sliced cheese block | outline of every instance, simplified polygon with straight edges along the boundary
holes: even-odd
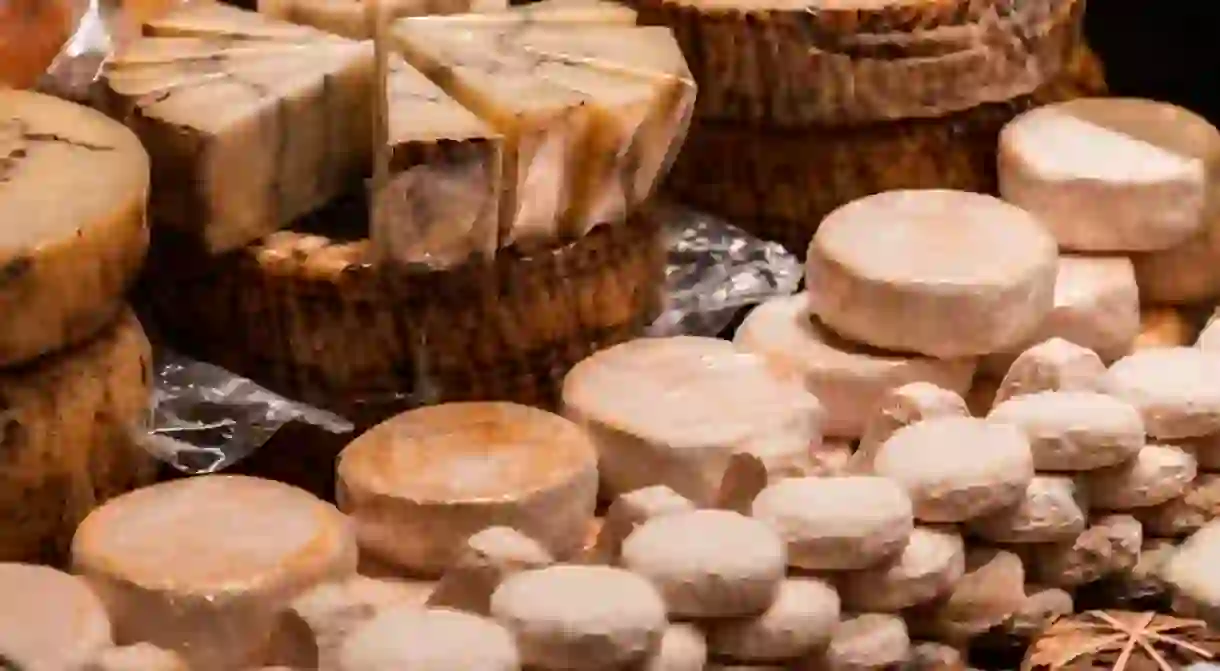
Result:
[[[581,551],[596,502],[597,456],[592,443],[576,425],[546,411],[508,403],[453,403],[408,411],[373,428],[345,447],[338,460],[338,500],[340,508],[356,521],[363,553],[421,575],[439,575],[456,559],[468,537],[490,526],[509,526],[538,541],[556,557],[572,557]]]
[[[1144,417],[1145,429],[1151,438],[1169,440],[1206,436],[1220,431],[1220,384],[1220,355],[1189,347],[1169,347],[1140,350],[1113,364],[1102,379],[1103,391],[1133,404]]]
[[[844,609],[856,612],[896,612],[935,599],[948,593],[965,572],[965,550],[962,537],[953,530],[927,527],[916,527],[902,553],[895,559],[865,570],[844,572],[838,582]]]
[[[1146,304],[1171,304],[1176,305],[1206,303],[1220,295],[1220,176],[1214,162],[1209,186],[1210,210],[1205,214],[1203,228],[1188,240],[1165,251],[1140,254],[1133,257],[1141,296]],[[1216,157],[1220,157],[1220,143],[1210,149]]]
[[[578,669],[621,668],[625,665],[643,660],[657,649],[667,625],[665,605],[656,589],[643,577],[621,569],[596,566],[562,565],[519,573],[509,578],[496,590],[491,602],[491,615],[515,635],[523,666],[548,671]]]
[[[1137,563],[1143,539],[1142,527],[1136,519],[1128,515],[1110,515],[1093,520],[1090,526],[1073,540],[1051,544],[1032,544],[1026,547],[1026,567],[1040,584],[1069,589],[1129,570]]]
[[[1206,351],[1213,351],[1220,352],[1220,322],[1214,312],[1200,333],[1195,342],[1195,346]]]
[[[927,382],[959,394],[965,393],[974,374],[976,361],[968,358],[941,360],[918,356],[910,357],[872,349],[847,342],[808,314],[809,298],[807,293],[772,299],[752,311],[736,332],[734,342],[745,350],[760,354],[779,370],[800,373],[807,387],[822,403],[828,413],[823,433],[829,436],[857,438],[863,435],[866,423],[888,391],[912,382]]]
[[[369,39],[373,37],[366,4],[358,0],[258,0],[257,7],[260,13],[286,21],[312,27],[353,39]],[[380,11],[384,12],[387,20],[410,16],[489,11],[502,11],[508,8],[507,0],[390,0],[381,4]]]
[[[700,629],[690,624],[669,624],[664,631],[658,648],[641,667],[641,671],[705,671],[708,655],[706,638]]]
[[[23,363],[91,337],[115,319],[123,307],[123,297],[141,267],[149,240],[145,217],[150,180],[149,157],[133,133],[97,112],[44,95],[0,89],[0,220],[23,223],[5,226],[0,238],[0,313],[7,315],[5,328],[0,330],[0,367]]]
[[[904,622],[899,616],[869,613],[849,618],[840,623],[827,649],[820,658],[815,656],[808,666],[809,671],[865,671],[895,668],[906,662],[910,654],[910,638]]]
[[[490,599],[496,588],[507,578],[522,571],[546,567],[555,561],[548,552],[534,540],[509,527],[490,527],[471,536],[455,564],[449,568],[427,600],[430,607],[443,607],[486,615],[490,606]]]
[[[763,457],[770,472],[781,471],[786,464],[808,465],[810,446],[820,443],[823,412],[819,401],[796,380],[777,375],[759,356],[739,351],[730,343],[716,338],[683,337],[638,339],[598,352],[575,366],[564,379],[563,395],[564,414],[583,426],[598,446],[603,494],[611,497],[650,485],[664,484],[701,506],[714,504],[730,456],[736,451],[748,451]]]
[[[1029,439],[1035,468],[1041,471],[1086,471],[1123,463],[1133,458],[1144,446],[1146,439],[1143,420],[1139,411],[1130,403],[1092,391],[1044,391],[1014,397],[994,407],[987,417],[989,421],[1009,424],[1020,428]]]
[[[967,527],[972,535],[995,543],[1043,543],[1070,540],[1085,530],[1088,518],[1088,501],[1084,490],[1071,476],[1035,475],[1022,500],[1015,505],[970,521]]]
[[[993,403],[998,404],[1016,396],[1047,391],[1077,391],[1100,390],[1102,378],[1106,372],[1105,364],[1094,351],[1060,338],[1052,338],[1030,348],[1017,357],[1004,376],[996,393]]]
[[[775,600],[767,611],[755,618],[724,619],[711,621],[707,624],[707,645],[712,656],[748,662],[770,662],[787,660],[803,657],[820,649],[828,643],[840,620],[840,599],[834,588],[821,580],[810,578],[790,578],[782,583]]]
[[[985,515],[1015,504],[1023,498],[1034,474],[1033,458],[1029,441],[1019,428],[967,417],[951,418],[926,420],[900,429],[879,448],[874,467],[876,474],[896,480],[911,496],[916,520],[934,523],[955,523]],[[986,450],[979,449],[980,444],[988,446]]]
[[[657,485],[628,492],[618,497],[608,508],[594,547],[590,555],[591,561],[611,564],[617,562],[621,553],[622,543],[637,526],[655,517],[667,514],[692,511],[696,508],[691,501],[679,495],[667,486]]]
[[[1190,452],[1179,447],[1168,445],[1147,445],[1138,451],[1136,456],[1125,463],[1097,470],[1087,474],[1091,506],[1097,509],[1120,510],[1143,509],[1162,504],[1186,494],[1197,473],[1197,462]]]
[[[852,202],[831,213],[820,225],[809,248],[806,263],[806,277],[812,310],[826,325],[846,337],[881,348],[918,353],[944,359],[982,355],[1010,348],[1027,339],[1052,310],[1057,258],[1055,243],[1034,216],[988,195],[945,190],[889,191]]]
[[[135,316],[126,310],[114,325],[84,345],[40,360],[32,365],[0,371],[0,442],[4,447],[4,467],[0,471],[0,560],[64,564],[77,525],[98,505],[111,497],[155,481],[158,463],[144,445],[151,403],[153,362],[150,344]]]
[[[1143,309],[1141,315],[1141,329],[1135,343],[1135,349],[1189,346],[1194,331],[1183,313],[1174,308],[1153,306]]]
[[[1026,599],[1024,584],[1025,574],[1022,560],[1014,553],[988,548],[973,548],[967,552],[965,573],[945,597],[917,607],[906,614],[906,619],[914,634],[965,644],[971,639],[1005,622],[1023,606]]]
[[[964,400],[959,394],[925,382],[915,382],[891,390],[882,398],[867,425],[856,452],[849,463],[849,470],[858,473],[872,472],[876,455],[882,444],[902,428],[921,421],[939,417],[966,417],[970,414]]]
[[[768,486],[754,500],[751,514],[776,528],[788,543],[788,565],[808,570],[847,570],[871,567],[895,556],[906,547],[914,525],[911,499],[898,483],[879,477],[817,477],[790,479]]]
[[[787,558],[783,539],[765,523],[730,511],[712,510],[698,510],[656,517],[639,526],[624,542],[622,550],[622,566],[650,579],[663,594],[671,617],[731,617],[760,615],[774,602],[784,578]]]
[[[1052,311],[1021,351],[1051,338],[1060,338],[1094,351],[1107,363],[1130,353],[1140,330],[1140,295],[1132,260],[1123,257],[1060,255]],[[984,356],[981,366],[986,373],[1000,377],[1006,372],[1018,353]]]
[[[112,648],[100,653],[83,671],[188,671],[188,667],[179,655],[156,647],[146,643],[139,643],[134,645]]]
[[[83,580],[48,567],[13,563],[0,563],[0,594],[4,594],[4,607],[0,609],[0,656],[7,668],[36,670],[79,669],[113,645],[111,623],[102,602]]]
[[[87,578],[111,611],[118,640],[143,641],[180,653],[192,669],[226,671],[263,662],[279,614],[298,596],[314,586],[355,575],[357,563],[356,537],[347,519],[332,506],[303,491],[277,482],[241,476],[205,476],[154,485],[114,499],[90,514],[79,527],[73,542],[73,570]]]
[[[405,18],[393,25],[394,42],[408,60],[506,135],[506,189],[501,205],[501,233],[508,241],[528,245],[555,238],[579,236],[602,223],[615,223],[649,195],[685,135],[695,90],[671,33],[662,28],[596,25],[621,21],[589,21],[591,34],[602,46],[590,46],[581,24],[536,22],[528,11],[446,17]]]
[[[521,667],[519,654],[511,633],[504,627],[490,620],[466,613],[443,609],[420,609],[411,605],[386,611],[358,628],[343,641],[338,664],[333,671],[404,671],[408,669],[461,669],[465,671],[518,671]]]
[[[1199,116],[1172,105],[1139,99],[1084,98],[1033,109],[1014,120],[1001,131],[998,157],[1000,193],[1006,199],[1041,218],[1063,249],[1088,252],[1123,253],[1165,250],[1181,244],[1200,231],[1207,205],[1209,173],[1220,167],[1220,133]]]
[[[372,149],[372,46],[367,43],[355,43],[220,4],[194,3],[149,22],[144,28],[152,41],[138,41],[107,65],[103,80],[105,109],[136,132],[150,153],[154,178],[151,207],[155,223],[179,237],[214,254],[240,248],[310,212],[348,190],[367,171]]]
[[[1165,564],[1162,575],[1175,594],[1175,611],[1180,604],[1186,610],[1203,615],[1212,623],[1220,621],[1220,572],[1215,570],[1220,558],[1220,522],[1211,522],[1186,540]]]

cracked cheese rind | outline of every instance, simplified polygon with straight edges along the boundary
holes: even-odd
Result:
[[[193,670],[228,671],[261,663],[267,654],[278,617],[296,597],[317,585],[354,576],[357,565],[356,537],[349,521],[332,506],[295,487],[251,477],[210,475],[158,484],[115,498],[96,510],[80,525],[73,542],[72,570],[86,578],[108,606],[118,639],[145,641],[180,654]]]
[[[148,149],[153,168],[152,211],[156,224],[215,254],[237,249],[285,226],[345,192],[367,172],[372,150],[372,109],[373,45],[348,41],[315,30],[276,21],[251,12],[212,3],[195,3],[148,22],[143,28],[152,41],[138,41],[107,66],[102,80],[105,109],[133,129]]]
[[[5,668],[37,670],[81,669],[96,656],[113,645],[111,623],[102,602],[85,581],[49,567],[29,564],[0,563],[0,592],[3,596],[3,606],[0,610],[0,658],[13,665]]]
[[[66,558],[76,525],[97,505],[121,493],[154,482],[158,464],[141,442],[150,417],[153,363],[150,344],[134,314],[125,310],[115,324],[86,344],[43,359],[24,367],[0,371],[0,498],[0,560],[61,564]]]
[[[545,411],[512,403],[448,403],[409,411],[379,424],[350,443],[339,456],[337,498],[340,508],[356,521],[363,554],[417,575],[439,576],[458,558],[469,536],[491,526],[509,526],[537,541],[556,558],[572,558],[583,549],[597,494],[597,452],[585,433],[570,421]]]
[[[149,156],[133,133],[91,109],[39,94],[0,89],[0,220],[7,222],[0,232],[0,311],[6,322],[0,333],[0,367],[16,365],[85,340],[112,323],[124,305],[123,297],[139,272],[149,243],[145,217],[150,182]]]

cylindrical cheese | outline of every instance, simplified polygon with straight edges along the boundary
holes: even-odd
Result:
[[[584,431],[563,418],[539,409],[508,403],[453,403],[413,410],[381,423],[349,444],[340,455],[338,465],[338,503],[357,523],[362,553],[420,575],[439,575],[453,562],[469,536],[493,525],[510,526],[543,544],[555,557],[573,557],[583,549],[586,533],[595,508],[597,484],[597,454]]]
[[[1090,494],[1090,503],[1094,508],[1104,510],[1128,510],[1146,508],[1160,505],[1182,496],[1187,492],[1197,473],[1197,462],[1190,452],[1179,447],[1168,445],[1147,445],[1140,450],[1134,458],[1124,463],[1087,473],[1087,487]]]
[[[1088,509],[1085,493],[1074,479],[1066,476],[1036,475],[1026,490],[1024,497],[1015,505],[968,522],[967,527],[974,536],[996,543],[1042,543],[1070,540],[1086,529]]]
[[[1181,311],[1172,307],[1145,306],[1141,312],[1141,320],[1140,333],[1135,342],[1135,349],[1182,347],[1191,345],[1193,329]]]
[[[520,671],[520,657],[511,633],[493,621],[470,614],[444,609],[423,609],[413,606],[403,606],[386,611],[359,627],[342,642],[338,663],[332,671],[394,671],[448,669],[467,671]]]
[[[968,390],[977,360],[970,358],[944,360],[886,352],[855,344],[843,339],[808,314],[809,296],[802,293],[773,299],[753,310],[737,330],[734,342],[745,350],[760,354],[772,365],[784,372],[796,372],[804,379],[806,388],[820,400],[827,412],[823,432],[827,436],[857,438],[863,435],[865,424],[887,391],[914,382],[927,382],[959,394]]]
[[[760,356],[740,351],[731,343],[714,338],[675,337],[638,339],[598,352],[573,368],[564,381],[563,398],[564,414],[584,427],[597,445],[604,496],[609,498],[650,485],[664,484],[701,506],[715,502],[730,457],[735,451],[749,452],[762,458],[771,473],[785,470],[786,465],[808,465],[810,447],[821,442],[822,404],[797,380],[777,374]]]
[[[48,567],[13,563],[0,563],[0,662],[7,661],[12,667],[0,663],[5,668],[36,670],[79,670],[112,645],[111,623],[102,602],[85,581]]]
[[[908,544],[897,558],[868,569],[843,573],[839,582],[844,609],[856,612],[896,612],[935,599],[948,593],[965,572],[965,548],[961,536],[954,531],[927,527],[916,527]]]
[[[113,616],[118,641],[144,641],[180,653],[192,668],[199,671],[227,671],[264,662],[277,616],[301,593],[319,584],[355,575],[357,562],[356,538],[349,521],[332,506],[299,489],[276,482],[241,476],[213,475],[163,483],[118,497],[92,512],[79,527],[73,543],[73,569],[91,582]]]
[[[910,638],[904,621],[898,616],[868,613],[855,616],[841,622],[823,656],[816,658],[806,667],[797,667],[813,671],[863,671],[896,668],[906,661],[910,654]]]
[[[947,190],[890,191],[858,200],[831,213],[821,224],[809,248],[806,263],[806,278],[812,310],[828,327],[848,338],[881,348],[919,353],[943,359],[983,355],[1012,348],[1027,339],[1052,310],[1057,258],[1055,243],[1035,218],[1020,209],[989,196]]]
[[[1102,379],[1102,390],[1135,406],[1143,415],[1146,433],[1152,438],[1162,440],[1202,437],[1220,431],[1220,354],[1189,347],[1167,347],[1140,350],[1114,363]]]
[[[1172,105],[1139,99],[1083,98],[1033,109],[1008,124],[1000,134],[998,165],[1000,192],[1005,199],[1033,213],[1052,231],[1062,248],[1075,251],[1117,253],[1160,251],[1182,244],[1201,230],[1207,202],[1208,168],[1220,158],[1220,134],[1201,117]]]
[[[993,399],[994,406],[1016,396],[1048,391],[1081,391],[1100,390],[1102,377],[1106,371],[1105,364],[1094,351],[1060,338],[1051,338],[1028,349],[1016,358],[1001,381]]]
[[[1023,545],[1021,549],[1026,555],[1026,567],[1039,583],[1069,589],[1129,570],[1134,567],[1138,559],[1143,540],[1142,526],[1130,515],[1109,515],[1098,519],[1074,539],[1060,543]]]
[[[838,594],[830,584],[813,578],[789,578],[782,583],[775,600],[767,611],[754,618],[729,618],[709,621],[706,628],[708,648],[713,657],[750,662],[774,662],[802,657],[822,648],[831,638],[840,617],[840,602]]]
[[[1182,544],[1178,551],[1168,559],[1162,572],[1164,578],[1174,591],[1175,596],[1190,613],[1204,616],[1212,626],[1220,625],[1220,571],[1215,570],[1220,563],[1220,521],[1208,524]]]
[[[989,421],[1009,424],[1020,428],[1029,439],[1035,468],[1040,471],[1086,471],[1119,464],[1133,458],[1145,444],[1144,422],[1138,410],[1130,404],[1110,396],[1088,391],[1047,391],[1013,397],[994,407],[987,417]]]

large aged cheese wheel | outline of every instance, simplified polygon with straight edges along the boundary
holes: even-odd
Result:
[[[891,191],[849,203],[827,216],[810,244],[806,261],[806,281],[813,313],[835,332],[873,346],[943,358],[977,356],[1011,348],[1028,338],[1052,310],[1057,261],[1056,245],[1037,220],[1020,209],[987,195],[945,190]]]
[[[502,626],[487,619],[465,613],[443,609],[423,609],[413,606],[404,606],[386,611],[358,628],[343,641],[335,671],[394,671],[412,669],[460,669],[464,671],[519,671],[521,667],[519,654],[511,633]]]
[[[9,563],[0,563],[0,592],[3,596],[3,605],[0,609],[0,665],[7,669],[54,670],[80,669],[113,644],[110,620],[102,602],[84,580],[43,566]]]
[[[599,352],[576,365],[564,380],[563,399],[564,413],[587,430],[597,445],[604,496],[613,496],[654,484],[664,484],[699,505],[712,505],[718,494],[722,478],[733,451],[749,451],[761,457],[770,470],[782,470],[782,466],[808,464],[810,446],[820,443],[823,411],[820,403],[800,382],[770,369],[762,357],[738,350],[733,344],[716,338],[683,337],[638,339]]]
[[[0,330],[0,366],[17,364],[86,339],[113,321],[123,306],[123,296],[138,274],[149,242],[144,213],[149,192],[149,158],[134,133],[90,109],[39,94],[0,90],[0,219],[8,223],[0,234],[0,314],[5,314],[5,327]]]
[[[115,634],[118,641],[145,641],[181,654],[191,668],[203,671],[227,671],[264,662],[279,615],[295,597],[317,585],[354,576],[357,565],[356,538],[349,521],[331,505],[287,484],[247,477],[215,475],[163,483],[120,496],[94,511],[80,526],[73,542],[73,570],[86,578],[106,604],[114,620]]]
[[[863,434],[865,424],[881,400],[889,390],[914,382],[927,382],[960,394],[968,390],[977,362],[970,358],[943,360],[885,352],[852,343],[838,336],[808,313],[809,297],[802,293],[770,300],[752,311],[736,332],[734,342],[745,350],[760,354],[781,371],[799,373],[805,381],[806,388],[820,400],[827,412],[823,432],[827,436],[858,438]]]
[[[494,525],[509,526],[542,543],[555,557],[572,557],[581,550],[595,508],[597,484],[597,453],[585,433],[566,419],[542,410],[509,403],[453,403],[413,410],[381,423],[349,444],[340,455],[338,465],[338,506],[356,522],[362,553],[409,572],[424,575],[439,575],[457,558],[468,536]]]
[[[142,445],[150,414],[153,363],[150,345],[136,317],[126,310],[115,324],[88,343],[19,368],[0,371],[0,470],[0,560],[63,563],[77,525],[95,506],[116,495],[152,482],[157,471],[155,458]]]

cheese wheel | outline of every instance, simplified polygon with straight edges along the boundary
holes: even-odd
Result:
[[[1143,414],[1146,433],[1152,438],[1166,440],[1200,437],[1220,432],[1220,384],[1220,355],[1189,347],[1171,347],[1140,350],[1114,363],[1102,379],[1103,391],[1133,404]]]
[[[0,371],[0,444],[4,445],[5,465],[0,471],[0,560],[64,564],[77,525],[100,502],[155,480],[158,463],[143,445],[152,390],[152,356],[150,344],[136,317],[127,310],[113,326],[81,346],[41,360],[29,366]]]
[[[1140,296],[1132,260],[1123,257],[1060,255],[1054,292],[1054,305],[1051,312],[1023,347],[1012,353],[992,355],[982,358],[981,369],[988,374],[1002,378],[1020,352],[1035,344],[1057,337],[1094,351],[1107,363],[1130,353],[1140,330]]]
[[[1193,329],[1186,318],[1179,310],[1169,307],[1154,307],[1147,307],[1142,311],[1140,333],[1135,342],[1135,349],[1174,347],[1190,346]]]
[[[663,633],[659,647],[642,666],[640,671],[705,671],[708,655],[707,643],[704,635],[696,626],[678,623],[669,625]]]
[[[971,416],[983,418],[987,416],[995,404],[994,402],[1003,379],[979,374],[974,380],[971,388],[964,397]]]
[[[491,525],[511,526],[543,544],[555,557],[572,557],[580,552],[595,507],[597,484],[597,453],[583,431],[565,419],[542,410],[509,403],[452,403],[410,411],[379,424],[345,447],[338,460],[338,500],[340,508],[357,521],[362,552],[420,575],[440,575],[457,557],[467,537]]]
[[[964,521],[1002,509],[1021,500],[1034,475],[1033,459],[1029,441],[1017,427],[971,418],[937,418],[911,425],[900,430],[881,446],[875,462],[875,474],[896,480],[911,496],[916,520],[934,523],[952,523]],[[985,444],[989,449],[978,449]]]
[[[100,653],[83,671],[190,671],[179,655],[156,647],[146,643],[139,643],[134,645],[112,648]]]
[[[1147,305],[1183,305],[1205,303],[1216,298],[1220,291],[1220,182],[1214,175],[1208,188],[1212,202],[1211,211],[1205,214],[1203,226],[1199,232],[1181,244],[1163,251],[1134,255],[1133,260],[1142,300]]]
[[[864,570],[843,573],[839,585],[844,609],[856,612],[895,612],[944,596],[962,576],[965,570],[965,550],[962,537],[954,531],[927,527],[916,527],[902,553],[895,559]]]
[[[562,565],[522,572],[507,579],[494,593],[490,608],[492,616],[515,635],[523,666],[542,671],[554,671],[612,669],[645,659],[657,649],[667,624],[665,606],[660,594],[645,578],[621,569],[597,566]]]
[[[487,528],[471,536],[455,564],[448,568],[427,601],[429,607],[443,607],[486,615],[490,606],[490,599],[495,590],[505,579],[521,571],[545,567],[554,563],[552,556],[537,542],[512,528],[499,526]]]
[[[1049,475],[1035,475],[1023,497],[1016,505],[970,521],[967,526],[972,535],[996,543],[1042,543],[1069,540],[1083,532],[1087,525],[1088,503],[1084,490],[1072,477]]]
[[[79,669],[112,645],[111,623],[102,602],[83,580],[48,567],[13,563],[0,563],[0,591],[4,602],[0,612],[0,660],[8,662],[7,668],[36,670]]]
[[[563,381],[564,414],[586,428],[597,445],[604,495],[611,497],[650,485],[664,484],[701,506],[714,504],[730,456],[736,451],[751,452],[763,458],[771,472],[781,470],[785,464],[808,464],[810,446],[820,443],[823,412],[819,401],[796,380],[775,374],[759,356],[737,350],[732,343],[713,338],[677,337],[637,339],[599,352],[576,365]]]
[[[1132,459],[1145,445],[1144,422],[1138,410],[1125,401],[1091,391],[1045,391],[1011,398],[993,408],[987,419],[993,422],[1010,424],[1021,429],[1029,439],[1035,468],[1040,471],[1086,471],[1118,464]]]
[[[746,350],[760,354],[772,365],[784,372],[796,372],[804,379],[806,388],[820,400],[827,412],[822,432],[828,436],[858,438],[863,434],[865,425],[881,400],[889,390],[914,382],[927,382],[960,394],[968,390],[977,361],[970,358],[942,360],[919,356],[907,356],[873,349],[844,340],[808,314],[809,298],[806,293],[772,299],[752,311],[735,333],[734,343]]]
[[[841,622],[821,660],[816,660],[810,667],[811,671],[870,671],[897,667],[905,662],[910,654],[910,639],[905,623],[899,616],[869,613],[855,616]]]
[[[1220,573],[1215,569],[1220,561],[1220,522],[1211,522],[1186,540],[1166,563],[1162,575],[1173,591],[1176,598],[1182,601],[1181,606],[1205,616],[1213,626],[1220,621]],[[1175,600],[1175,610],[1180,605]]]
[[[806,262],[806,278],[813,313],[832,329],[850,339],[885,349],[919,353],[942,359],[976,356],[1012,348],[1030,336],[1052,309],[1057,260],[1056,244],[1035,218],[1020,209],[987,195],[945,190],[892,191],[854,201],[833,212],[822,221],[810,245]]]
[[[1090,526],[1073,540],[1051,544],[1032,544],[1027,547],[1026,566],[1038,583],[1069,589],[1132,569],[1137,562],[1143,541],[1142,527],[1136,519],[1128,515],[1110,515],[1093,520]]]
[[[894,557],[906,546],[914,526],[911,499],[898,484],[886,478],[860,476],[787,479],[767,487],[753,500],[752,515],[775,527],[788,544],[788,561],[791,566],[813,570],[846,570],[866,568]]]
[[[622,565],[650,579],[663,594],[671,617],[741,617],[761,614],[773,604],[784,577],[787,560],[785,544],[779,534],[762,522],[730,511],[712,510],[698,510],[657,517],[639,526],[624,542],[622,550]]]
[[[637,526],[655,517],[673,513],[693,511],[695,507],[691,501],[679,495],[671,489],[662,485],[656,485],[629,492],[618,497],[607,509],[603,524],[597,536],[596,544],[590,554],[592,561],[611,564],[617,562],[620,556],[623,542]]]
[[[73,569],[88,579],[113,613],[117,639],[144,641],[180,653],[192,669],[226,671],[263,662],[279,614],[300,594],[316,585],[354,575],[357,563],[356,538],[348,521],[332,506],[299,489],[276,482],[241,476],[205,476],[157,484],[113,499],[89,515],[80,526],[73,541]]]
[[[773,662],[799,658],[818,650],[829,642],[840,617],[840,599],[834,588],[823,581],[811,578],[790,578],[782,583],[775,600],[767,611],[755,618],[740,618],[713,620],[706,625],[708,648],[713,656],[748,662]]]
[[[0,367],[24,362],[89,338],[113,321],[124,306],[124,295],[139,271],[149,242],[145,216],[150,177],[149,158],[137,137],[125,127],[90,109],[35,93],[0,90],[0,220],[26,223],[7,227],[0,239],[0,314],[6,314],[7,324],[0,332]]]
[[[849,470],[858,473],[872,472],[876,455],[882,444],[902,428],[921,421],[939,417],[966,417],[971,414],[963,398],[958,394],[928,383],[916,382],[892,390],[885,395],[870,419],[856,452],[849,464]]]
[[[1000,192],[1004,198],[1040,218],[1065,250],[1111,253],[1147,252],[1169,249],[1188,240],[1201,229],[1207,202],[1208,171],[1220,161],[1220,132],[1197,115],[1172,105],[1139,99],[1083,98],[1032,109],[1009,123],[1000,134],[998,164]]]
[[[905,615],[913,633],[950,641],[963,643],[1003,623],[1021,608],[1026,598],[1024,586],[1025,571],[1020,557],[1010,552],[988,548],[972,548],[966,555],[966,572],[953,586],[950,592],[941,599],[916,607]]]
[[[1148,445],[1139,450],[1135,458],[1118,465],[1093,471],[1087,474],[1090,503],[1093,508],[1107,510],[1129,510],[1157,506],[1184,495],[1197,475],[1197,462],[1191,453],[1179,447],[1168,445]]]
[[[520,671],[520,658],[511,633],[493,621],[470,614],[444,609],[422,609],[412,606],[403,606],[386,611],[359,627],[343,641],[335,671],[390,671],[458,669],[465,671]]]
[[[1030,348],[1018,356],[1002,379],[993,401],[997,405],[1016,396],[1047,391],[1075,391],[1100,390],[1102,377],[1106,371],[1105,365],[1094,351],[1060,338],[1052,338]]]
[[[1196,531],[1220,516],[1220,475],[1212,473],[1199,473],[1189,485],[1183,495],[1160,505],[1135,510],[1132,514],[1140,520],[1148,534],[1166,538],[1174,538],[1186,536]]]

